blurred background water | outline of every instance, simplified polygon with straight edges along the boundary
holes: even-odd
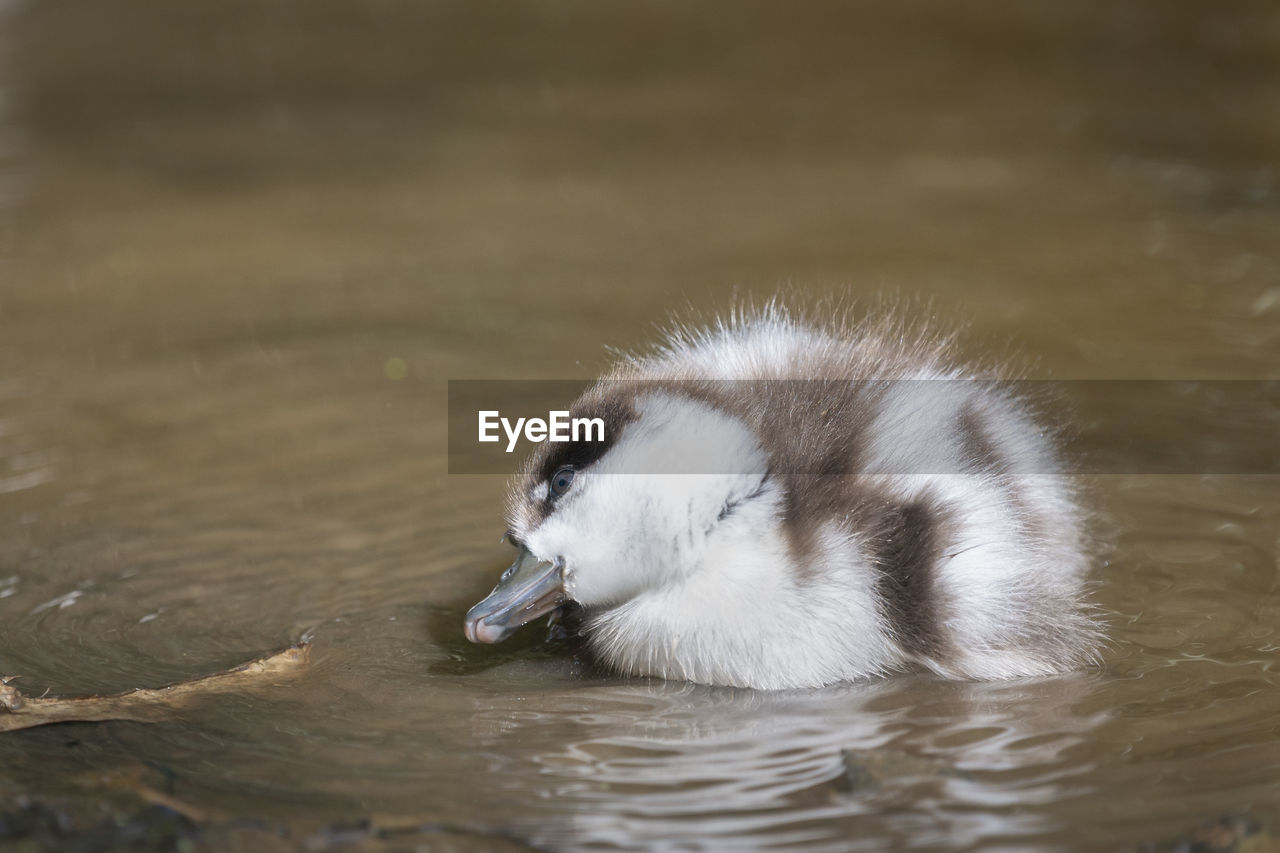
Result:
[[[505,565],[500,477],[446,474],[446,380],[590,377],[608,362],[604,347],[642,346],[674,308],[712,309],[781,290],[906,303],[909,312],[965,327],[963,350],[983,360],[1021,351],[1041,378],[1280,379],[1280,10],[1271,2],[896,3],[411,3],[394,0],[48,1],[0,5],[0,669],[31,695],[115,691],[202,675],[315,633],[312,670],[285,689],[246,697],[220,696],[171,723],[69,724],[0,736],[0,797],[103,797],[119,767],[140,767],[221,823],[252,817],[317,846],[340,843],[324,828],[363,820],[406,829],[399,842],[474,848],[776,847],[782,849],[1124,848],[1175,837],[1220,814],[1246,811],[1272,822],[1280,809],[1280,592],[1276,587],[1280,481],[1269,476],[1096,476],[1088,483],[1101,545],[1094,576],[1114,637],[1097,672],[1005,684],[955,684],[915,675],[820,691],[771,694],[602,677],[541,646],[535,629],[500,650],[467,646],[460,618]],[[1215,427],[1156,410],[1148,425],[1198,449]]]

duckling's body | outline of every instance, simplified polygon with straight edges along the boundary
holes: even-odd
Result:
[[[723,685],[775,688],[818,686],[921,665],[950,678],[998,678],[1046,674],[1076,666],[1091,656],[1099,635],[1081,600],[1086,566],[1078,512],[1045,433],[1014,398],[991,382],[974,381],[947,363],[945,345],[888,323],[862,328],[818,328],[775,307],[700,331],[678,331],[654,354],[627,359],[573,405],[574,414],[603,418],[605,442],[543,445],[513,484],[509,502],[510,532],[523,554],[493,594],[468,614],[468,636],[479,641],[499,641],[518,625],[569,600],[583,606],[583,638],[598,657],[619,672]]]

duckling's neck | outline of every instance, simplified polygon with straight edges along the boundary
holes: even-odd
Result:
[[[794,560],[785,533],[775,518],[765,525],[744,517],[732,529],[712,538],[698,561],[669,583],[644,592],[618,607],[594,615],[588,627],[593,651],[622,672],[707,683],[779,689],[840,681],[902,665],[902,655],[883,628],[873,589],[858,581],[869,575],[820,559],[802,569]],[[843,542],[842,552],[857,553],[852,543]]]

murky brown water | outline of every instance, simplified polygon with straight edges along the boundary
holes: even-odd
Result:
[[[1227,811],[1280,818],[1280,481],[1266,477],[1098,477],[1091,483],[1105,547],[1095,575],[1115,636],[1100,671],[1041,681],[961,685],[916,675],[822,691],[770,694],[592,677],[527,636],[499,650],[467,646],[460,617],[504,565],[499,478],[446,476],[444,398],[447,378],[587,377],[604,363],[603,347],[641,344],[671,309],[804,284],[811,292],[932,299],[937,314],[971,323],[965,346],[978,357],[1021,348],[1044,377],[1280,379],[1280,15],[1272,3],[1019,3],[980,8],[924,0],[876,7],[557,2],[538,5],[116,0],[7,9],[3,131],[5,220],[0,290],[0,674],[21,674],[26,693],[112,691],[200,675],[315,633],[313,671],[293,686],[249,698],[219,697],[174,724],[70,724],[0,736],[0,794],[97,796],[96,773],[141,762],[180,799],[223,814],[286,824],[293,840],[359,817],[453,825],[450,844],[482,849],[499,837],[553,849],[665,846],[1118,848],[1175,837]],[[871,782],[847,779],[863,760],[878,767]],[[1190,444],[1214,437],[1169,419]]]

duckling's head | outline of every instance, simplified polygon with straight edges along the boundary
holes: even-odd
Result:
[[[600,418],[605,424],[603,441],[544,442],[512,483],[508,501],[508,537],[521,551],[493,591],[466,614],[466,635],[474,642],[494,643],[503,640],[521,626],[571,600],[590,611],[605,611],[676,582],[706,564],[710,556],[767,519],[768,457],[754,434],[742,421],[698,396],[669,388],[636,389],[624,383],[604,384],[589,391],[570,411],[574,417]]]

